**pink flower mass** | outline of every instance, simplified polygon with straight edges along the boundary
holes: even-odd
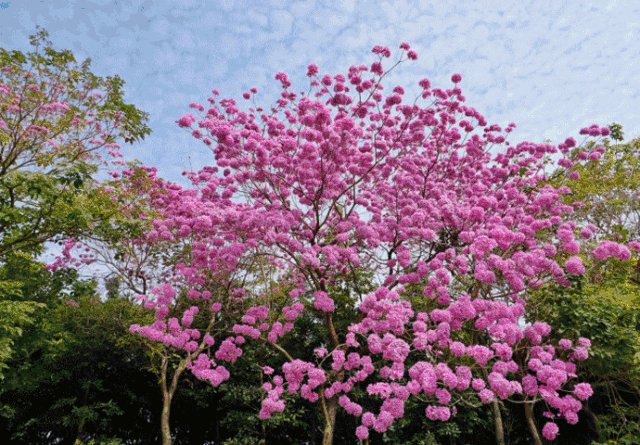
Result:
[[[209,139],[213,164],[196,172],[185,172],[195,188],[185,189],[158,178],[155,169],[144,167],[123,171],[120,186],[145,193],[158,218],[139,242],[162,246],[191,246],[179,264],[166,264],[168,272],[145,300],[160,324],[130,327],[132,332],[184,351],[193,374],[218,386],[229,377],[233,363],[243,354],[243,343],[257,342],[282,355],[281,365],[261,368],[274,383],[267,386],[260,417],[285,410],[284,390],[314,402],[338,406],[361,420],[355,434],[363,441],[371,429],[382,433],[404,415],[405,400],[414,395],[428,401],[424,414],[431,420],[446,421],[457,412],[454,405],[464,399],[473,404],[515,397],[544,400],[555,414],[571,420],[592,392],[587,384],[574,384],[574,361],[588,358],[587,341],[562,340],[557,348],[546,348],[550,326],[525,319],[527,290],[549,281],[569,284],[567,277],[586,272],[579,253],[599,261],[630,258],[629,248],[608,240],[590,252],[580,250],[579,228],[571,221],[572,209],[559,198],[568,191],[543,184],[545,161],[561,151],[551,144],[505,142],[515,124],[504,130],[488,122],[461,94],[462,75],[453,74],[450,89],[434,89],[426,78],[420,81],[417,101],[400,86],[380,84],[392,51],[376,45],[372,63],[350,66],[347,75],[330,75],[311,63],[306,72],[313,84],[309,94],[294,92],[286,73],[276,74],[281,97],[270,111],[241,110],[234,99],[210,99],[211,108],[191,104],[201,115],[186,114],[177,121],[178,126]],[[324,338],[308,351],[284,350],[282,341],[304,319],[310,319],[323,328]],[[278,286],[255,285],[256,259]],[[546,423],[542,434],[551,440],[559,432],[555,423]],[[561,399],[558,393],[564,386],[575,387],[575,398]],[[418,58],[403,42],[401,63]],[[202,338],[195,327],[199,319],[212,320]],[[344,283],[366,279],[370,293]],[[605,128],[589,127],[588,137],[600,137]],[[570,137],[562,149],[581,150]],[[573,162],[561,161],[557,168],[573,169]],[[471,330],[478,334],[474,343],[467,342]],[[598,162],[594,156],[574,163]],[[188,301],[177,314],[178,301]],[[144,177],[145,189],[135,189]],[[364,397],[379,402],[362,404]],[[223,327],[220,320],[235,320]],[[286,303],[275,304],[275,295]],[[230,371],[218,364],[227,361]],[[376,406],[375,413],[362,408]]]

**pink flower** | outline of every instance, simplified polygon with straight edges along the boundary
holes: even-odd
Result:
[[[484,389],[479,392],[479,396],[483,403],[489,403],[493,400],[495,396],[492,390]]]
[[[449,347],[452,354],[456,357],[460,357],[464,355],[466,348],[461,342],[453,342]]]
[[[589,383],[580,383],[575,386],[574,392],[575,396],[581,400],[585,400],[590,397],[593,393],[593,391]]]
[[[369,432],[367,427],[363,425],[356,427],[356,436],[357,436],[359,440],[364,440],[368,438],[369,436]]]
[[[566,158],[561,158],[558,162],[559,165],[566,168],[570,168],[573,167],[574,163],[568,159]]]
[[[371,72],[373,72],[375,74],[382,76],[383,72],[384,73],[382,65],[380,62],[373,62],[371,66]]]
[[[326,312],[334,312],[335,306],[333,299],[329,298],[325,292],[321,291],[314,292],[315,300],[313,306],[317,309]]]
[[[318,348],[314,350],[314,353],[319,357],[324,357],[327,353],[328,351],[324,348]]]
[[[452,82],[457,84],[458,83],[462,80],[462,76],[459,74],[457,73],[452,75],[451,80]]]
[[[568,272],[574,275],[581,275],[586,271],[581,258],[576,256],[571,256],[565,263],[565,267]]]
[[[565,418],[569,424],[577,424],[579,419],[578,416],[575,412],[565,412],[564,415]]]
[[[389,58],[391,54],[389,48],[378,45],[376,45],[371,51],[375,54],[379,54],[383,55],[383,57]]]
[[[576,360],[583,361],[587,359],[588,357],[588,352],[586,348],[584,347],[576,347],[573,352],[573,356]]]
[[[542,322],[534,322],[533,325],[533,329],[539,334],[543,336],[549,335],[551,331],[551,327],[549,324]]]
[[[522,385],[525,393],[531,396],[535,396],[538,392],[538,381],[536,377],[531,375],[525,375],[522,380]]]
[[[570,349],[572,345],[572,343],[570,340],[566,339],[561,339],[558,343],[558,345],[561,349],[566,350]]]
[[[438,402],[444,405],[449,403],[451,400],[451,394],[447,390],[442,388],[438,388],[435,394],[438,400]]]
[[[544,437],[549,440],[554,440],[558,434],[559,428],[556,424],[551,422],[547,422],[543,428],[542,432]]]
[[[313,77],[317,75],[318,73],[318,66],[315,64],[309,64],[307,68],[307,76],[309,77]]]
[[[186,114],[181,118],[177,121],[176,121],[180,127],[188,127],[192,125],[195,121],[195,117],[191,114]]]
[[[589,339],[582,337],[581,336],[578,340],[578,343],[582,346],[586,348],[587,348],[591,347],[591,343]]]

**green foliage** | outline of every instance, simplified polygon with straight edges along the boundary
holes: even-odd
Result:
[[[575,211],[574,218],[577,222],[584,224],[592,224],[615,240],[625,242],[638,236],[638,224],[640,220],[640,202],[638,194],[640,187],[640,137],[625,143],[621,143],[621,127],[613,123],[610,128],[619,129],[610,136],[617,142],[613,144],[606,138],[602,144],[606,149],[600,159],[590,161],[582,165],[575,166],[572,170],[579,173],[579,179],[570,179],[567,171],[559,171],[553,175],[550,183],[555,186],[567,185],[573,193],[564,195],[564,202],[571,204],[581,202],[581,206],[574,206]],[[587,150],[595,149],[596,145],[592,142],[586,145]],[[574,152],[570,158],[577,156]]]
[[[13,350],[12,348],[16,339],[22,335],[22,326],[33,323],[32,315],[41,305],[31,302],[6,301],[4,296],[9,295],[13,292],[19,292],[19,283],[6,281],[0,282],[0,379],[4,379],[3,370],[7,368],[6,361],[10,360]]]
[[[628,283],[610,282],[601,285],[585,284],[583,279],[575,279],[575,284],[572,288],[554,287],[543,288],[533,296],[530,305],[536,308],[531,310],[531,319],[542,320],[551,324],[554,334],[561,338],[576,339],[580,336],[589,337],[592,342],[589,359],[583,365],[583,372],[602,376],[637,380],[640,376],[640,342],[640,289]]]
[[[123,81],[117,76],[105,80],[89,72],[89,58],[79,67],[70,51],[53,51],[46,31],[42,30],[30,40],[36,51],[25,55],[18,51],[10,51],[0,48],[0,133],[0,262],[7,253],[18,250],[35,254],[43,253],[43,243],[61,237],[76,237],[89,232],[92,226],[104,216],[104,207],[111,208],[104,196],[96,193],[91,177],[97,170],[101,157],[98,150],[120,138],[133,142],[151,133],[145,124],[149,115],[123,102]],[[55,113],[48,109],[52,103],[67,103],[69,110],[58,109]],[[95,90],[105,91],[102,100],[90,92]],[[43,55],[37,49],[42,42],[46,44]]]
[[[32,335],[34,325],[39,324],[41,328],[46,327],[42,323],[41,316],[44,309],[51,308],[61,305],[65,296],[72,298],[76,294],[84,291],[79,283],[74,287],[75,271],[64,271],[53,273],[45,270],[44,264],[36,262],[25,253],[12,253],[6,257],[5,263],[0,269],[0,371],[6,368],[13,352],[23,345],[36,340]]]
[[[621,125],[614,122],[609,127],[609,128],[611,132],[610,137],[614,140],[618,142],[623,141],[624,139],[624,134],[622,130],[622,126]]]
[[[41,264],[22,252],[7,255],[5,264],[0,268],[0,308],[9,305],[25,305],[38,308],[29,313],[30,322],[22,327],[21,336],[13,338],[11,355],[5,362],[5,378],[0,388],[0,437],[12,438],[10,443],[47,443],[44,438],[49,434],[52,443],[61,438],[90,437],[98,442],[101,437],[120,437],[139,436],[144,425],[149,423],[150,435],[157,423],[152,415],[159,398],[148,368],[149,362],[141,345],[128,332],[127,328],[132,322],[141,321],[140,308],[125,300],[117,298],[100,305],[96,297],[94,282],[78,280],[77,272],[71,270],[49,271]],[[16,320],[0,318],[0,331],[4,332]],[[78,306],[65,304],[70,299]]]
[[[570,288],[551,286],[542,289],[532,294],[529,305],[531,318],[549,323],[552,327],[552,335],[559,339],[564,337],[575,340],[580,336],[590,338],[592,343],[589,360],[578,364],[578,373],[594,387],[594,396],[589,400],[588,407],[596,416],[600,427],[602,440],[613,438],[620,440],[624,437],[638,439],[637,430],[640,419],[640,290],[637,285],[629,280],[626,273],[621,272],[629,269],[629,262],[610,260],[601,267],[599,279],[591,284],[588,276],[574,279],[574,286]],[[621,441],[615,443],[636,443]]]
[[[124,444],[120,439],[116,438],[108,438],[106,439],[100,439],[96,440],[92,439],[86,442],[84,442],[78,439],[74,444],[75,445],[124,445]]]

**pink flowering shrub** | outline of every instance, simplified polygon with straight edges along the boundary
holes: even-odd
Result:
[[[550,326],[525,320],[526,291],[552,279],[568,286],[568,276],[586,272],[580,255],[592,255],[595,259],[628,258],[628,248],[608,240],[591,252],[581,252],[571,206],[563,204],[559,196],[571,190],[542,184],[544,159],[559,152],[564,155],[580,149],[571,137],[559,146],[523,142],[511,146],[505,139],[515,126],[489,125],[476,109],[464,104],[459,74],[452,75],[453,88],[434,88],[423,78],[416,101],[398,85],[386,94],[381,82],[390,49],[375,46],[376,62],[350,67],[347,75],[320,75],[317,65],[307,67],[313,94],[293,93],[286,73],[275,75],[283,89],[275,107],[267,111],[255,107],[243,112],[234,100],[209,98],[210,107],[201,119],[187,113],[177,124],[189,130],[197,122],[196,138],[211,147],[215,165],[187,174],[197,189],[187,190],[157,178],[154,170],[146,168],[145,175],[156,185],[148,192],[151,205],[161,216],[139,241],[155,245],[190,244],[190,257],[173,267],[173,274],[149,296],[142,296],[146,308],[156,310],[158,325],[131,327],[131,331],[190,353],[187,365],[196,376],[217,386],[230,376],[222,361],[233,363],[241,354],[244,340],[258,340],[280,352],[285,360],[280,369],[264,368],[273,382],[263,385],[266,395],[259,415],[264,418],[285,409],[285,393],[297,393],[308,401],[340,407],[361,421],[354,434],[363,441],[371,430],[383,432],[404,415],[405,402],[413,395],[428,400],[424,413],[428,419],[446,421],[455,416],[457,403],[486,403],[519,395],[529,402],[543,399],[554,413],[572,423],[591,390],[587,383],[574,385],[576,362],[588,358],[588,340],[564,339],[555,348],[545,342]],[[178,318],[167,319],[167,308],[175,304],[177,291],[194,300],[213,298],[212,317],[245,303],[248,307],[228,330],[232,333],[214,349],[211,337],[189,328],[198,309],[194,306]],[[280,339],[296,328],[296,321],[303,313],[323,324],[326,336],[313,361],[304,361],[279,346]],[[262,303],[272,290],[259,285],[251,286],[249,263],[258,258],[267,262],[290,301],[284,308]],[[367,276],[375,292],[360,292],[356,286],[348,302],[335,292],[341,284]],[[367,412],[351,390],[362,385],[368,396],[379,401],[377,412]],[[560,160],[559,166],[570,169],[575,163],[595,161],[595,155]],[[229,291],[213,295],[207,288],[207,276]],[[595,138],[607,134],[608,129],[592,125],[585,134]],[[541,432],[551,440],[559,428],[551,421]],[[462,343],[468,332],[475,332],[476,343]],[[418,57],[403,44],[409,61]],[[125,170],[123,184],[135,173]],[[253,89],[242,97],[253,98],[258,91]],[[190,107],[204,112],[202,104]]]

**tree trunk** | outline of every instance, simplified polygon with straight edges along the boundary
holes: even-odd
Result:
[[[496,441],[498,445],[505,445],[504,430],[503,424],[502,420],[498,401],[495,399],[491,402],[492,406],[492,409],[495,425]]]
[[[534,402],[525,402],[524,406],[525,410],[525,415],[527,422],[529,428],[531,433],[534,440],[535,445],[542,445],[542,443],[535,421],[533,414],[533,410]]]
[[[170,408],[172,396],[170,392],[166,391],[166,386],[163,390],[163,406],[162,410],[161,423],[162,441],[163,445],[171,445],[172,441],[169,421],[170,417]]]
[[[323,390],[321,390],[321,400],[324,419],[323,440],[321,445],[332,445],[335,431],[335,422],[338,403],[337,398],[334,396],[327,400],[325,399]]]
[[[170,427],[170,409],[173,397],[177,388],[179,378],[186,367],[186,359],[183,359],[174,372],[174,373],[169,386],[168,384],[169,358],[168,356],[162,356],[161,373],[161,385],[163,396],[163,404],[161,420],[162,441],[163,445],[171,445],[172,441]]]

